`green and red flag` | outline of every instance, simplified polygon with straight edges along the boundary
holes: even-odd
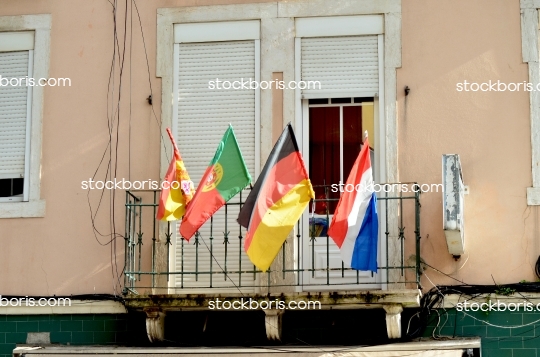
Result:
[[[194,196],[191,202],[188,206],[180,227],[180,233],[185,239],[189,240],[204,223],[220,208],[229,200],[248,185],[251,181],[251,177],[246,166],[236,139],[232,126],[229,126],[223,137],[213,158],[201,179]]]
[[[292,127],[289,123],[275,145],[258,179],[245,202],[238,216],[238,223],[248,229],[243,247],[254,265],[263,271],[267,271],[287,237],[307,206],[310,200],[314,198],[314,192],[301,154],[298,147]]]
[[[185,212],[186,206],[192,198],[194,193],[194,188],[184,164],[175,141],[169,128],[166,129],[173,146],[173,157],[170,164],[164,179],[163,188],[160,195],[158,210],[156,217],[159,220],[169,221],[181,219]]]

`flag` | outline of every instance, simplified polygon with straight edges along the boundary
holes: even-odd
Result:
[[[180,227],[180,233],[185,239],[189,240],[204,223],[221,207],[229,200],[248,185],[251,181],[251,177],[246,166],[236,139],[232,126],[229,126],[222,139],[218,147],[214,157],[203,175],[192,200],[188,206]]]
[[[376,197],[373,187],[373,180],[369,144],[367,137],[344,186],[355,185],[351,193],[347,189],[341,196],[331,222],[328,233],[340,249],[342,260],[356,270],[367,270],[377,272],[378,217],[376,206]]]
[[[248,229],[243,247],[254,265],[263,271],[267,271],[290,232],[304,211],[310,200],[314,198],[314,192],[310,181],[291,126],[289,123],[275,145],[259,177],[242,208],[238,217],[238,223]]]
[[[186,205],[189,203],[193,196],[194,190],[193,184],[184,165],[177,146],[169,128],[166,129],[173,146],[173,157],[170,164],[164,179],[168,184],[162,184],[162,190],[160,195],[158,211],[155,219],[167,221],[176,220],[181,219],[185,212]]]

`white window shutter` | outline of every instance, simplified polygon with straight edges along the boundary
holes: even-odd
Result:
[[[370,35],[366,36],[318,37],[301,39],[301,81],[319,81],[322,89],[305,89],[301,90],[303,98],[367,97],[375,97],[379,91],[379,74],[378,35]]]
[[[175,105],[176,133],[179,149],[192,180],[197,185],[215,153],[218,145],[230,122],[233,127],[246,164],[251,175],[255,178],[256,146],[256,96],[254,89],[209,89],[209,81],[235,81],[256,79],[256,52],[257,40],[242,41],[212,42],[198,43],[181,43],[177,45],[176,54],[175,82],[176,96]],[[199,230],[206,245],[201,240],[198,249],[198,262],[196,258],[195,238],[188,243],[184,241],[182,261],[181,241],[177,238],[175,271],[208,272],[212,264],[212,287],[234,286],[239,284],[239,274],[231,274],[227,278],[221,270],[234,271],[240,269],[240,255],[242,255],[241,269],[245,271],[254,269],[240,243],[239,235],[245,236],[245,230],[240,228],[236,221],[239,211],[239,205],[227,207],[227,222],[225,222],[225,207],[221,208],[213,217],[213,238],[212,251],[214,258],[209,254],[210,242],[210,220]],[[194,274],[184,275],[183,282],[184,287],[201,289],[210,285],[210,274],[199,274],[197,282]],[[224,232],[228,232],[227,259],[225,260]],[[182,283],[181,275],[176,275],[176,286],[180,287]],[[242,280],[245,284],[249,278],[250,274],[242,274]],[[228,202],[239,202],[239,194]],[[247,192],[243,192],[243,199],[247,198]]]
[[[208,82],[217,80],[234,82],[242,78],[255,80],[255,41],[232,41],[228,42],[194,43],[179,44],[177,137],[179,148],[192,178],[196,185],[213,157],[219,143],[229,124],[232,124],[250,174],[254,174],[255,164],[255,91],[250,89],[238,90],[230,89],[212,90],[208,88]]]
[[[27,154],[27,124],[30,113],[28,101],[29,89],[23,81],[22,86],[0,85],[0,179],[5,178],[19,178],[24,176],[25,172],[25,157]],[[17,51],[15,52],[0,52],[0,75],[4,78],[8,79],[15,78],[23,78],[31,76],[29,63],[30,59],[30,51]],[[4,79],[0,84],[6,84]]]

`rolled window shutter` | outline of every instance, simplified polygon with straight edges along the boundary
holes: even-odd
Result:
[[[19,86],[6,85],[6,79],[17,78],[23,78],[30,76],[29,69],[29,51],[17,51],[15,52],[0,52],[0,74],[3,78],[0,81],[0,179],[5,178],[18,178],[25,174],[26,134],[28,110],[27,106],[28,92],[28,88],[24,82]]]
[[[179,43],[178,76],[177,138],[179,149],[191,178],[197,186],[229,124],[233,126],[243,156],[250,173],[255,176],[255,91],[251,89],[209,89],[209,81],[226,81],[255,80],[255,40],[245,41],[211,42],[199,43]],[[181,240],[177,239],[176,252],[176,271],[208,272],[212,264],[212,287],[230,287],[239,284],[239,274],[230,274],[227,278],[222,272],[222,268],[228,271],[244,270],[252,270],[253,266],[245,254],[238,235],[245,237],[245,230],[240,228],[236,221],[239,211],[239,205],[227,207],[227,222],[225,222],[225,208],[221,208],[213,217],[212,250],[214,258],[210,255],[210,220],[200,230],[204,242],[200,241],[198,247],[194,246],[195,238],[191,239],[189,244],[184,241],[183,258]],[[201,289],[210,285],[210,274],[198,274],[198,280],[194,274],[184,275],[183,282],[184,287]],[[182,283],[180,275],[176,275],[176,286],[180,287]],[[224,232],[229,232],[227,248],[224,243]],[[243,274],[242,280],[246,284],[249,274]],[[238,195],[228,202],[238,202]],[[247,198],[247,192],[243,192],[243,199]],[[241,267],[239,262],[241,253],[242,257]],[[227,249],[227,259],[225,259],[225,249]],[[195,257],[198,249],[198,261]]]
[[[307,98],[323,98],[345,96],[367,96],[372,97],[379,92],[379,73],[378,40],[378,35],[370,35],[366,36],[326,37],[302,38],[301,43],[301,81],[319,81],[322,89],[302,89],[302,95]]]

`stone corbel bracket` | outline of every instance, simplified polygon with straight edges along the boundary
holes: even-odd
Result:
[[[165,317],[165,313],[158,308],[149,308],[143,310],[146,314],[146,327],[148,338],[151,343],[162,342],[165,337],[165,327],[164,323]]]
[[[401,313],[403,310],[403,306],[400,304],[389,304],[387,305],[383,305],[383,307],[386,312],[386,320],[387,334],[389,339],[394,339],[401,338]]]
[[[279,309],[266,309],[262,311],[264,311],[265,315],[265,326],[267,338],[270,341],[281,341],[282,337],[282,316],[285,310]]]

